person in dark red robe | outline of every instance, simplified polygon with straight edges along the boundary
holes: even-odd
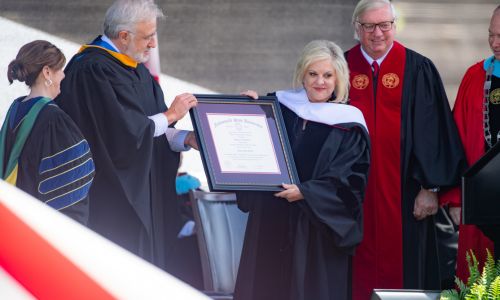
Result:
[[[497,143],[500,130],[500,31],[500,5],[493,12],[489,28],[489,45],[494,55],[471,66],[464,75],[459,88],[453,112],[454,117],[464,148],[467,160],[470,165],[474,164],[483,154]],[[476,225],[465,225],[461,224],[459,228],[459,238],[457,258],[457,268],[456,275],[465,282],[469,274],[466,261],[466,252],[471,249],[482,266],[486,258],[486,249],[494,250],[493,243]],[[483,118],[485,97],[484,88],[487,70],[492,64],[491,85],[488,91],[488,112],[491,140],[487,141],[485,137],[485,123]],[[456,218],[460,222],[461,195],[460,189],[456,188],[445,194],[446,200],[457,209]],[[488,232],[490,228],[481,228],[494,240],[498,240],[494,233],[499,230],[494,228],[493,232]]]
[[[362,0],[357,4],[353,16],[355,31],[360,43],[345,53],[350,71],[351,86],[350,91],[351,103],[362,111],[366,120],[372,144],[371,154],[372,160],[367,190],[363,205],[364,217],[364,238],[357,250],[353,260],[353,299],[369,299],[374,288],[440,289],[439,266],[434,216],[439,208],[438,192],[458,185],[460,176],[466,165],[462,148],[439,73],[430,60],[394,41],[396,14],[389,0]]]

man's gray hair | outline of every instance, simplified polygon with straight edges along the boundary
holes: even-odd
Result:
[[[391,1],[387,0],[360,0],[354,10],[352,18],[352,23],[354,26],[354,38],[359,41],[359,37],[357,33],[358,26],[360,25],[355,22],[359,22],[359,16],[363,14],[369,10],[376,9],[384,7],[388,5],[390,6],[394,21],[397,18],[396,11]]]
[[[112,39],[117,38],[120,31],[133,31],[137,23],[145,21],[153,21],[159,18],[163,18],[164,15],[161,9],[155,4],[153,0],[117,0],[109,7],[105,15],[103,26],[103,31],[106,36]]]

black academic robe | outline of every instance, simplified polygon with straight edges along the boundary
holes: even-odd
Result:
[[[25,143],[18,160],[18,172],[16,186],[36,198],[86,226],[89,216],[89,201],[88,192],[94,176],[94,164],[86,141],[78,128],[68,115],[61,110],[56,104],[51,101],[41,110]],[[24,115],[12,116],[16,121],[10,123],[6,139],[6,155],[10,153],[20,121]],[[22,97],[14,101],[21,101],[25,98]]]
[[[421,187],[440,187],[443,191],[460,184],[460,179],[467,166],[465,155],[449,106],[444,88],[437,70],[431,61],[425,57],[413,51],[408,49],[405,70],[405,83],[403,89],[402,118],[401,136],[402,146],[402,219],[408,221],[403,223],[403,265],[405,266],[403,274],[405,288],[440,289],[439,272],[439,261],[435,256],[436,230],[433,218],[427,218],[424,222],[416,220],[413,215],[414,201]]]
[[[437,70],[429,59],[395,42],[393,47],[381,65],[378,78],[374,80],[370,66],[362,56],[358,45],[349,50],[346,55],[351,73],[351,103],[362,111],[368,125],[372,146],[372,162],[369,182],[364,204],[365,218],[365,237],[354,258],[354,299],[367,299],[374,288],[440,289],[439,266],[434,217],[430,216],[418,222],[413,215],[415,199],[421,188],[440,187],[443,191],[459,184],[460,176],[466,167],[466,163],[460,140],[451,113],[443,85]],[[394,82],[386,81],[387,77],[398,80]],[[377,82],[377,89],[373,89],[373,82]]]
[[[367,133],[359,124],[351,123],[332,126],[309,121],[303,129],[303,120],[285,106],[281,106],[287,131],[301,184],[297,184],[305,199],[291,203],[283,199],[274,197],[272,192],[239,192],[237,196],[239,208],[250,212],[235,291],[235,299],[350,299],[350,262],[355,246],[362,240],[362,203],[369,165],[369,142]]]
[[[100,48],[89,47],[74,56],[65,69],[66,76],[61,85],[61,92],[56,101],[76,122],[89,142],[96,163],[96,176],[90,194],[93,201],[90,210],[90,228],[132,252],[154,263],[159,267],[166,268],[167,246],[167,239],[176,237],[175,229],[167,226],[172,214],[177,214],[175,187],[175,178],[179,163],[179,154],[171,150],[165,135],[154,138],[154,122],[146,117],[163,112],[167,109],[160,86],[152,77],[144,65],[129,66]]]

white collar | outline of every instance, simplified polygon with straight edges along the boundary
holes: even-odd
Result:
[[[104,33],[101,37],[101,40],[107,43],[112,47],[114,51],[120,53],[119,49],[116,46]]]
[[[363,126],[368,131],[362,112],[360,110],[353,106],[345,104],[327,102],[321,103],[313,103],[309,101],[305,89],[276,91],[276,95],[279,102],[291,110],[296,114],[303,119],[329,125],[333,125],[345,123],[357,123]]]
[[[371,66],[374,60],[373,58],[369,56],[367,52],[364,50],[362,46],[360,47],[362,54],[369,64]],[[386,57],[392,48],[394,44],[394,42],[390,47],[389,49],[383,56],[376,60],[380,67],[383,61]]]

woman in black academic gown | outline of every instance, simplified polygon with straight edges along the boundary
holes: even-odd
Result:
[[[65,57],[57,47],[46,41],[36,40],[23,46],[14,60],[9,64],[7,76],[10,83],[16,80],[26,83],[30,89],[29,95],[15,99],[8,111],[0,132],[0,178],[16,186],[54,208],[86,225],[88,218],[88,194],[94,175],[94,165],[88,144],[73,121],[51,100],[60,93],[60,83],[64,77],[63,69],[65,62]]]
[[[294,77],[294,85],[300,87],[293,90],[279,91],[275,93],[280,103],[295,162],[301,183],[296,185],[283,184],[283,191],[277,193],[255,192],[238,192],[239,209],[250,212],[235,291],[235,299],[275,300],[282,299],[350,299],[351,283],[351,257],[362,238],[362,202],[366,185],[370,159],[369,140],[363,116],[359,110],[347,104],[349,87],[349,71],[341,49],[333,41],[317,40],[309,43],[304,49],[297,64]],[[242,94],[257,98],[257,92],[248,91]]]

